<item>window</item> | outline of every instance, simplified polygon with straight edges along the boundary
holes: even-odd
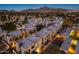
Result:
[[[32,50],[34,47],[35,46],[32,46]]]
[[[37,46],[37,44],[34,45]]]
[[[71,46],[74,51],[76,46],[77,45],[74,45],[72,44]]]
[[[12,41],[12,39],[9,40]]]
[[[28,49],[28,52],[30,52],[30,49]]]
[[[39,41],[39,44],[41,44],[41,41]]]

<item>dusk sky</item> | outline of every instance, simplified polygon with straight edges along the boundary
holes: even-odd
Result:
[[[69,9],[73,9],[77,10],[75,9],[79,10],[79,4],[0,4],[0,10],[4,9],[11,10],[20,10],[32,8],[37,8],[44,7],[47,6],[45,7],[56,8],[64,8]]]

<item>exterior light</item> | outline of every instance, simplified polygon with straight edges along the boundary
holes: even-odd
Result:
[[[74,52],[75,54],[75,50],[72,49],[72,47],[69,47],[68,52],[69,53],[73,54]]]
[[[77,40],[75,40],[73,39],[71,43],[71,44],[76,45],[77,44]]]
[[[34,45],[37,46],[37,44]]]
[[[12,47],[15,47],[16,46],[14,41],[13,43],[12,41]]]
[[[36,50],[37,53],[40,53],[41,51],[41,47],[38,47]]]
[[[56,37],[59,38],[60,38],[60,35],[58,33]]]
[[[73,29],[70,34],[70,36],[74,36],[75,33]]]

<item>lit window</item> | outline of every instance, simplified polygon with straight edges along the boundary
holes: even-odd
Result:
[[[34,45],[37,46],[37,44]]]
[[[36,51],[38,53],[42,50],[39,48],[37,48]]]
[[[78,41],[73,39],[71,43],[71,44],[76,45],[77,42]]]

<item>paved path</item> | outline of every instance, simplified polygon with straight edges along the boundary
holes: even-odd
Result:
[[[40,54],[44,51],[45,51],[47,47],[51,44],[52,44],[52,43],[56,38],[55,36],[46,46],[45,44],[41,52],[37,53]]]

